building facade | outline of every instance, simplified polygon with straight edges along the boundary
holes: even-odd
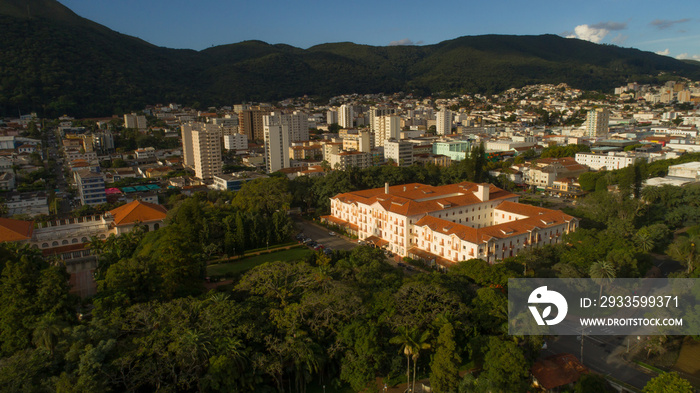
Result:
[[[452,112],[446,108],[442,108],[436,115],[436,131],[438,135],[447,135],[452,134]]]
[[[518,195],[507,192],[492,185],[465,182],[437,187],[417,183],[352,192],[337,195],[331,199],[331,215],[322,217],[325,221],[343,227],[363,240],[386,249],[403,257],[419,258],[445,268],[459,261],[478,258],[491,263],[510,257],[527,248],[561,242],[563,235],[577,229],[578,219],[558,211],[518,203]]]
[[[222,173],[221,138],[222,140],[222,126],[208,123],[189,123],[182,125],[183,165],[188,168],[194,169],[196,177],[203,180],[210,180],[214,176]]]
[[[82,205],[99,205],[107,202],[105,188],[105,182],[102,174],[91,170],[78,170],[73,172],[79,197]]]

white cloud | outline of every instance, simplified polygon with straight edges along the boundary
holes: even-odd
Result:
[[[393,41],[388,44],[390,46],[395,46],[414,45],[419,45],[424,44],[422,40],[415,42],[407,38],[402,39],[397,41]]]
[[[592,42],[597,43],[601,42],[609,32],[607,29],[595,28],[586,24],[577,26],[574,31],[574,35],[571,35],[566,38],[577,38],[588,41]]]
[[[668,56],[670,54],[670,50],[668,48],[664,49],[666,50],[660,51],[655,52],[656,54],[664,56]]]
[[[599,43],[612,31],[617,31],[627,29],[627,23],[615,22],[607,21],[609,22],[603,22],[592,25],[585,24],[576,26],[573,33],[565,33],[565,38],[577,38],[595,43]],[[620,44],[624,42],[628,37],[621,34],[618,34],[613,40],[614,43]]]
[[[681,60],[689,59],[692,60],[696,60],[700,61],[700,55],[696,54],[697,55],[690,55],[687,53],[683,53],[677,56],[676,55],[676,59]]]

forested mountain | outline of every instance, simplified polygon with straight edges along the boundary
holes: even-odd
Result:
[[[0,115],[11,115],[32,110],[48,117],[65,113],[77,116],[105,115],[141,108],[146,104],[173,101],[191,105],[221,105],[250,100],[273,100],[307,94],[325,97],[341,94],[410,91],[420,94],[433,94],[441,92],[470,93],[495,93],[508,88],[537,83],[567,83],[576,88],[606,90],[628,81],[651,82],[661,73],[696,78],[700,75],[700,65],[646,52],[549,35],[537,36],[504,36],[494,35],[462,37],[433,45],[381,47],[344,43],[325,44],[303,49],[281,44],[271,45],[257,40],[210,48],[202,51],[168,49],[152,45],[140,39],[124,35],[80,17],[54,0],[0,0]]]

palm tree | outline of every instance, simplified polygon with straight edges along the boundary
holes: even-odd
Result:
[[[602,288],[606,281],[611,283],[615,279],[616,275],[616,270],[613,264],[607,261],[599,261],[594,263],[590,266],[589,273],[590,277],[597,283],[600,285],[600,292],[599,297],[602,296]]]
[[[390,339],[390,343],[395,344],[400,344],[401,346],[399,353],[403,352],[407,359],[407,390],[410,385],[410,361],[412,353],[411,350],[412,345],[411,334],[407,327],[403,327],[399,328],[399,333],[400,334]]]
[[[635,237],[636,237],[637,243],[640,249],[641,249],[645,252],[647,252],[651,251],[654,247],[654,242],[651,238],[648,233],[644,232],[638,232]]]
[[[415,391],[416,367],[420,354],[420,351],[430,348],[428,341],[430,334],[429,330],[421,333],[415,328],[410,330],[406,327],[399,328],[399,334],[391,339],[389,343],[400,344],[401,346],[399,353],[403,352],[407,359],[407,386],[411,388],[411,391]],[[410,373],[410,361],[413,360],[413,386],[411,386]]]
[[[688,274],[692,273],[697,263],[700,262],[700,255],[695,245],[700,244],[700,237],[696,236],[688,237],[684,236],[680,236],[673,242],[669,248],[668,253],[671,257],[687,265],[688,270]]]

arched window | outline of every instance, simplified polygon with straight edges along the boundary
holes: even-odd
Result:
[[[62,243],[62,245],[67,245],[69,244],[68,240],[63,240]]]
[[[71,242],[71,243],[76,244],[74,243],[78,243],[78,239],[77,238],[73,238]]]
[[[153,230],[158,230],[160,228],[159,223],[155,223],[153,228],[155,229]]]
[[[59,245],[60,244],[56,241],[55,241],[53,242],[52,243],[52,247],[55,247]]]
[[[86,237],[82,237],[81,240],[81,242],[85,243],[89,241],[88,240]]]

